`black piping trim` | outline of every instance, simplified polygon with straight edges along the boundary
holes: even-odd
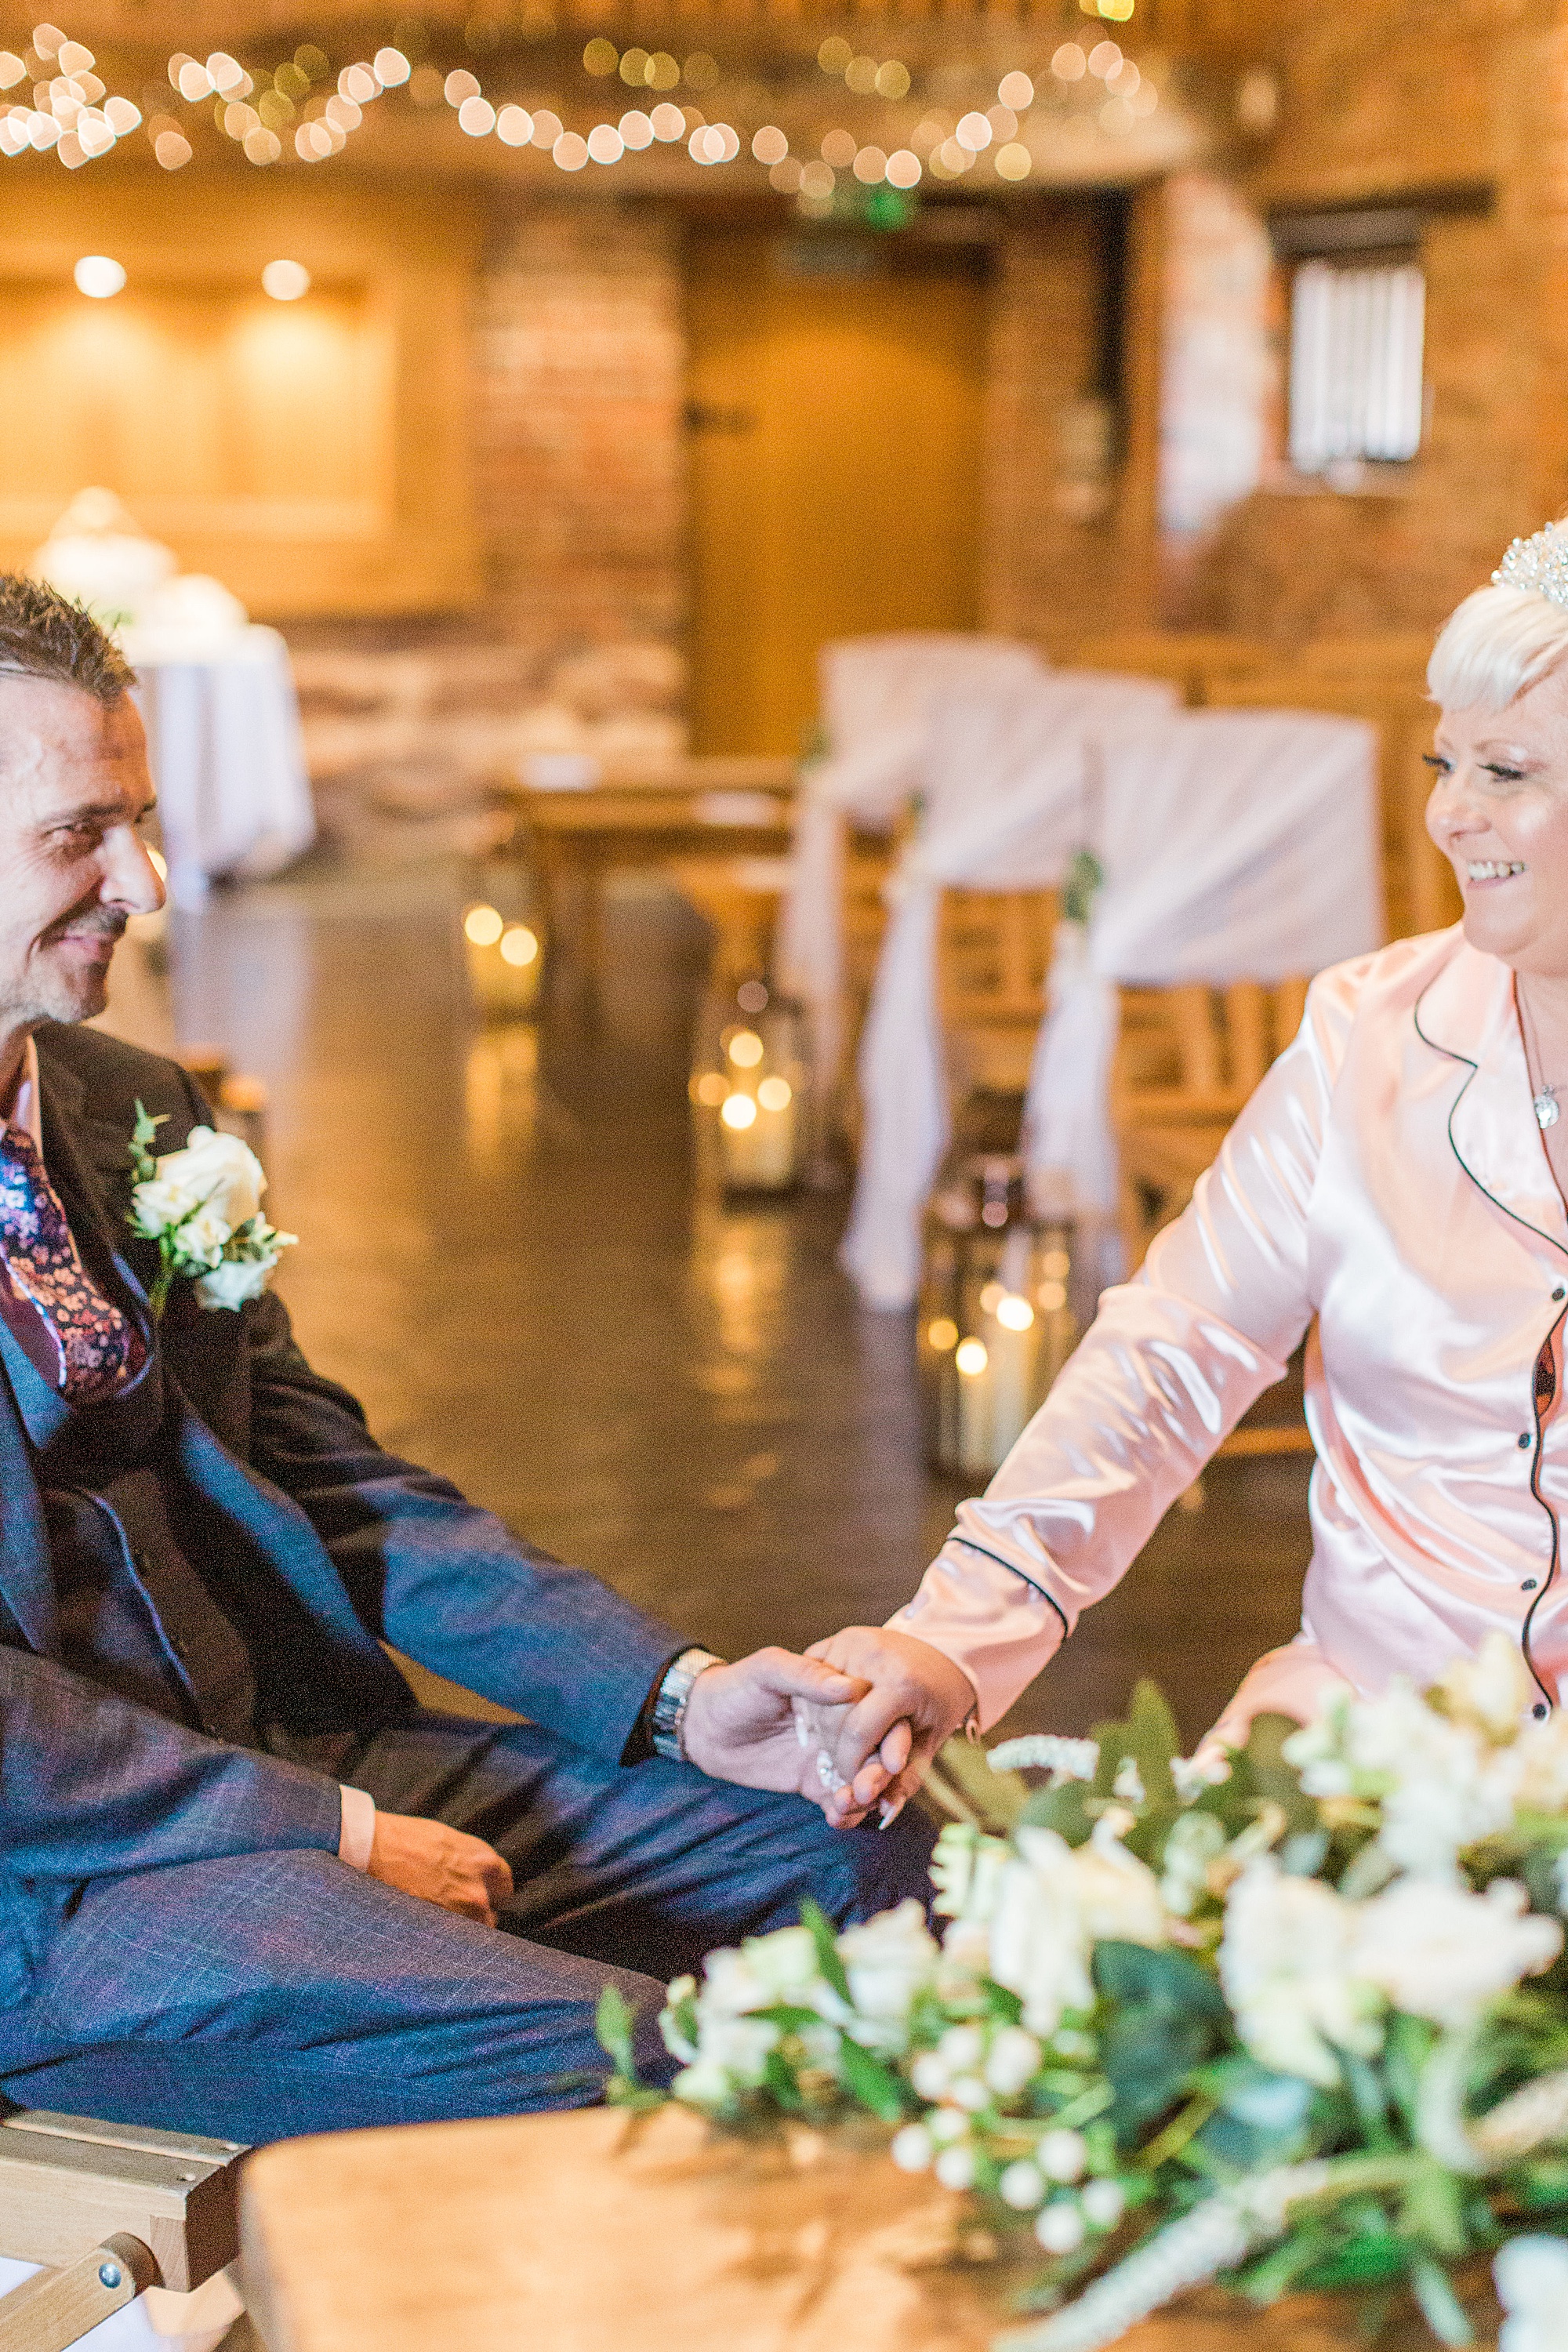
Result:
[[[1531,1365],[1531,1413],[1534,1433],[1530,1486],[1531,1494],[1544,1512],[1551,1532],[1551,1553],[1547,1575],[1527,1612],[1521,1635],[1521,1652],[1533,1681],[1549,1706],[1553,1697],[1535,1668],[1530,1647],[1535,1612],[1555,1584],[1561,1566],[1561,1537],[1557,1516],[1542,1493],[1539,1485],[1542,1459],[1541,1402],[1533,1389],[1534,1364],[1539,1360],[1539,1349]],[[1509,1207],[1483,1183],[1459,1150],[1452,1130],[1454,1115],[1479,1070],[1479,1063],[1430,1037],[1421,1025],[1420,1013],[1426,992],[1423,991],[1413,1010],[1413,1022],[1417,1034],[1430,1048],[1466,1066],[1469,1072],[1449,1110],[1447,1128],[1450,1147],[1460,1167],[1480,1192],[1509,1218],[1565,1255],[1562,1244]],[[1558,1317],[1549,1328],[1543,1345],[1548,1345],[1568,1317]]]
[[[955,1534],[949,1538],[949,1542],[974,1551],[1015,1575],[1050,1606],[1061,1621],[1064,1638],[1069,1637],[1072,1630],[1062,1608],[1050,1592],[1008,1560],[967,1538]]]

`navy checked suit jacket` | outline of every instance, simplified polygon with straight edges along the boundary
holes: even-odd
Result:
[[[237,1311],[198,1308],[188,1285],[176,1284],[159,1330],[174,1445],[184,1475],[226,1524],[220,1556],[199,1562],[248,1643],[264,1715],[300,1732],[373,1730],[415,1704],[380,1640],[595,1753],[620,1758],[658,1674],[684,1640],[592,1577],[528,1545],[443,1479],[382,1451],[350,1393],[312,1370],[293,1339],[285,1307],[271,1293]],[[341,1803],[335,1781],[264,1753],[223,1746],[102,1689],[56,1663],[55,1601],[43,1517],[23,1426],[8,1382],[0,1377],[0,2000],[18,1997],[39,1937],[80,1880],[238,1853],[337,1847]],[[129,1143],[137,1100],[165,1118],[158,1147],[173,1150],[210,1114],[179,1066],[88,1029],[49,1025],[37,1033],[46,1161],[89,1269],[123,1297],[128,1279],[145,1289],[156,1269],[156,1248],[129,1234]]]

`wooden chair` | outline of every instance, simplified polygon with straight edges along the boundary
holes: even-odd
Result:
[[[1220,990],[1198,982],[1164,989],[1124,987],[1119,991],[1120,1027],[1111,1080],[1111,1117],[1120,1159],[1123,1235],[1130,1266],[1140,1265],[1152,1237],[1188,1204],[1197,1178],[1215,1158],[1233,1121],[1277,1055],[1300,1027],[1308,985],[1303,977],[1269,985],[1251,981],[1234,982]]]
[[[44,2266],[0,2300],[0,2352],[60,2352],[117,2310],[143,2294],[158,2333],[195,2342],[251,2343],[229,2269],[238,2255],[235,2168],[247,2150],[233,2143],[40,2111],[16,2110],[0,2118],[0,2254]]]
[[[1279,650],[1260,642],[1230,634],[1148,630],[1107,633],[1076,641],[1069,646],[1052,649],[1051,658],[1060,666],[1164,677],[1179,687],[1188,707],[1201,707],[1210,699],[1210,683],[1279,666]]]
[[[1324,662],[1321,667],[1299,666],[1214,679],[1208,699],[1215,705],[1318,711],[1365,719],[1378,730],[1385,915],[1391,939],[1445,928],[1458,919],[1462,906],[1451,869],[1426,835],[1424,812],[1433,780],[1422,756],[1430,750],[1435,714],[1418,681],[1389,677],[1370,662],[1362,674]]]
[[[978,1095],[1017,1097],[1021,1109],[1037,1037],[1046,1008],[1047,983],[1059,904],[1054,889],[1003,891],[952,887],[942,891],[939,910],[937,948],[938,1004],[957,1127],[964,1102]]]
[[[1121,1022],[1111,1082],[1111,1114],[1119,1154],[1121,1223],[1129,1267],[1139,1265],[1153,1236],[1186,1207],[1199,1176],[1216,1156],[1230,1126],[1273,1059],[1300,1026],[1308,986],[1304,977],[1268,985],[1255,982],[1235,982],[1220,990],[1195,983],[1166,989],[1124,988],[1119,992]],[[1310,1451],[1296,1374],[1258,1401],[1219,1449],[1223,1456],[1293,1454]]]

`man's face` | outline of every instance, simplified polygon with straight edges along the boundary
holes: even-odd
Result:
[[[0,675],[0,1029],[30,1029],[45,1020],[76,1023],[103,1011],[112,951],[132,915],[155,911],[165,894],[136,828],[154,803],[142,719],[128,695],[107,707],[82,688],[34,677]]]

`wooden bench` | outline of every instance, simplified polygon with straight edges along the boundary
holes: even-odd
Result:
[[[0,2352],[59,2352],[141,2294],[158,2299],[149,2311],[161,2333],[213,2336],[236,2321],[240,2305],[226,2272],[237,2254],[236,2166],[247,2150],[230,2142],[36,2110],[16,2110],[0,2118],[0,2255],[44,2266],[0,2301]]]

